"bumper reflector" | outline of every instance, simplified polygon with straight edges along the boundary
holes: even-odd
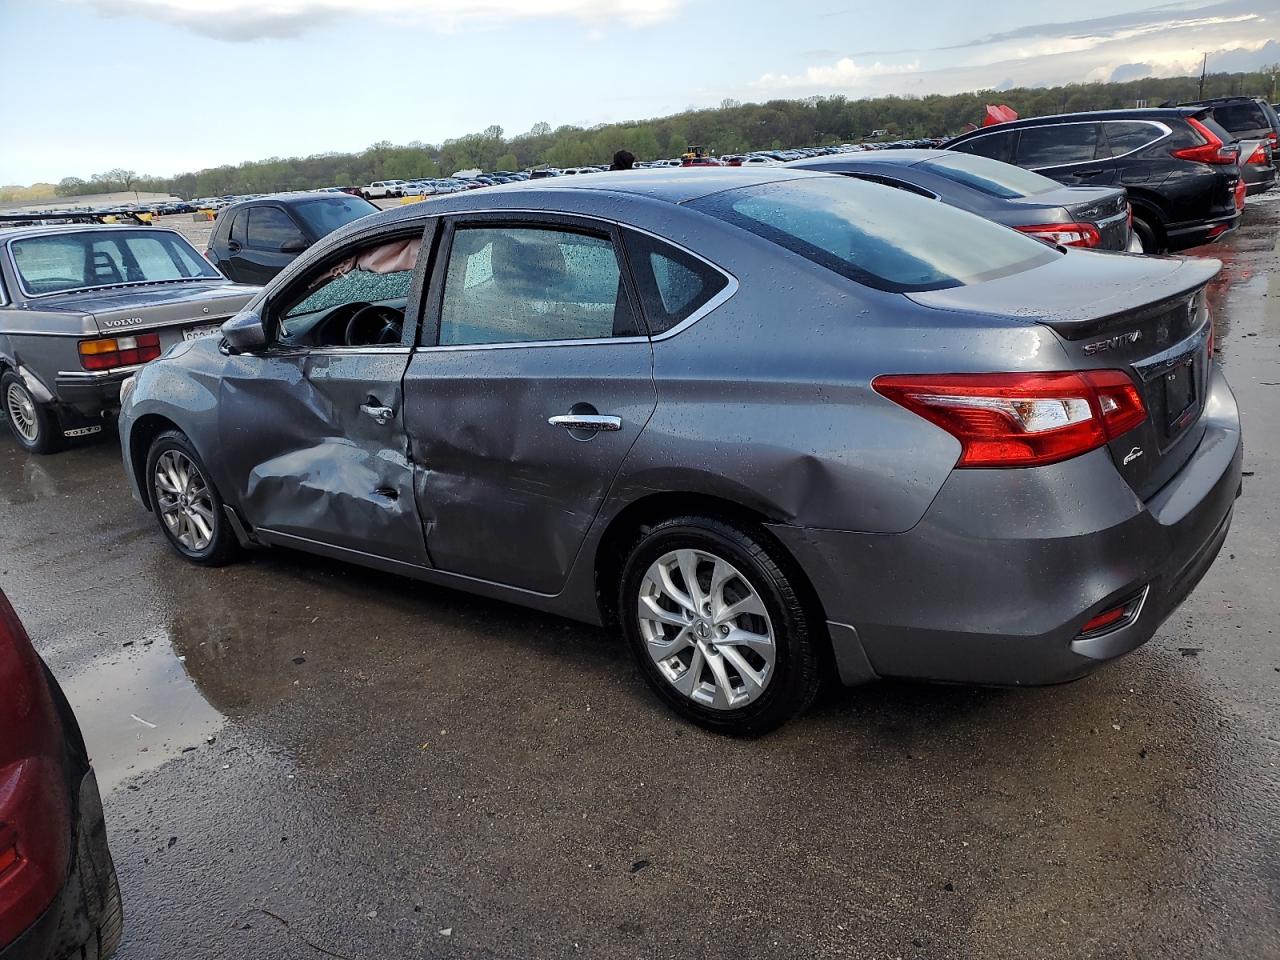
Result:
[[[1120,605],[1106,610],[1096,615],[1085,623],[1076,639],[1089,639],[1129,625],[1135,621],[1140,613],[1149,589],[1147,587]]]

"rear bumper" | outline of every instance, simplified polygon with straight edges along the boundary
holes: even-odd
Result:
[[[1246,183],[1246,196],[1253,196],[1263,193],[1271,189],[1275,185],[1277,174],[1275,166],[1263,166],[1250,164],[1244,168],[1244,176]]]
[[[1238,225],[1240,218],[1240,211],[1234,210],[1230,214],[1195,222],[1169,225],[1166,230],[1167,242],[1170,253],[1215,241],[1228,233]]]
[[[57,399],[66,407],[88,418],[93,418],[116,413],[119,409],[121,384],[141,367],[132,366],[99,373],[93,372],[58,372],[55,383]]]
[[[0,960],[71,960],[85,955],[105,960],[115,952],[122,933],[123,913],[116,874],[108,847],[99,791],[94,773],[90,769],[80,781],[75,832],[75,854],[65,883],[51,905],[18,939],[0,951]]]
[[[776,525],[771,527],[808,573],[831,624],[832,645],[845,683],[881,676],[1004,685],[1040,685],[1073,680],[1145,643],[1205,574],[1225,540],[1240,482],[1243,449],[1236,403],[1221,373],[1215,371],[1207,406],[1205,435],[1191,459],[1160,492],[1144,504],[1118,474],[1106,449],[1036,470],[954,471],[918,526],[902,535],[869,535]],[[1146,598],[1138,615],[1127,625],[1087,640],[1078,638],[1086,621],[1146,590]]]

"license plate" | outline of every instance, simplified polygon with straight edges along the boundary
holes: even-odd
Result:
[[[190,341],[221,336],[221,325],[206,325],[183,329],[183,340]]]
[[[1193,369],[1191,361],[1186,361],[1163,375],[1168,428],[1172,432],[1180,428],[1183,420],[1195,401],[1195,395]]]

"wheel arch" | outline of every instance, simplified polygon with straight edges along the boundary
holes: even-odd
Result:
[[[594,582],[596,599],[602,623],[610,630],[618,626],[617,587],[626,559],[625,552],[630,543],[648,527],[669,518],[687,515],[703,516],[748,526],[754,534],[767,544],[788,576],[792,578],[814,620],[814,631],[820,631],[824,659],[833,654],[826,626],[826,615],[817,592],[803,568],[791,552],[768,528],[779,520],[729,499],[711,494],[676,491],[664,491],[646,495],[630,503],[611,518],[598,543],[594,558]]]
[[[141,416],[132,424],[129,434],[129,447],[128,452],[130,465],[137,480],[137,488],[145,507],[150,511],[155,505],[151,502],[150,485],[147,476],[147,461],[150,449],[155,440],[160,434],[169,430],[176,430],[185,433],[178,424],[164,414],[149,413]]]
[[[1156,238],[1162,247],[1167,243],[1167,236],[1166,227],[1167,217],[1157,198],[1147,194],[1141,189],[1127,188],[1130,203],[1133,209],[1135,218],[1140,218],[1155,232]]]

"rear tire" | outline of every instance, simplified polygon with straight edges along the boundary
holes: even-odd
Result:
[[[201,566],[220,566],[232,560],[238,552],[239,545],[225,512],[223,500],[211,480],[209,472],[188,438],[181,431],[171,430],[162,433],[154,440],[148,453],[145,480],[152,508],[161,529],[172,548],[185,559]]]
[[[31,393],[24,380],[13,371],[7,371],[0,379],[0,409],[15,439],[28,452],[38,454],[49,454],[61,450],[65,445],[61,424],[56,413],[49,405],[38,402]]]
[[[658,697],[684,718],[717,733],[754,737],[774,729],[806,710],[820,686],[819,659],[813,621],[787,559],[766,536],[746,525],[696,515],[669,519],[644,530],[631,546],[622,573],[618,606],[625,636],[641,672]]]
[[[1157,254],[1161,252],[1161,247],[1155,229],[1140,217],[1134,217],[1132,228],[1141,245],[1143,254]]]

